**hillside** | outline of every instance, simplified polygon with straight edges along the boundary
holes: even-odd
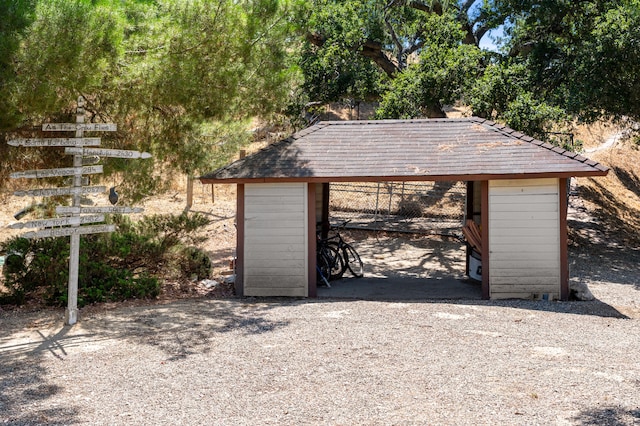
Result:
[[[601,238],[605,238],[608,245],[634,250],[640,249],[640,149],[628,139],[615,137],[620,135],[620,129],[613,127],[604,127],[600,125],[582,129],[582,133],[577,135],[585,140],[585,151],[584,155],[609,167],[610,171],[606,177],[598,178],[577,178],[576,194],[582,209],[597,219],[597,227],[592,231],[601,233]],[[576,236],[581,236],[588,240],[588,235],[577,231]]]

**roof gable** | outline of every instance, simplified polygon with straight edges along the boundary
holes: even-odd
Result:
[[[502,125],[475,117],[470,118],[358,121],[333,121],[321,122],[216,171],[201,177],[202,183],[269,181],[293,181],[468,180],[544,177],[595,176],[607,174],[607,167],[577,154],[535,139]]]

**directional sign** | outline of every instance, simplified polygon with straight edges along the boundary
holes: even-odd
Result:
[[[117,131],[117,125],[113,123],[46,123],[42,125],[42,131],[74,131],[78,130],[89,131]]]
[[[83,207],[63,206],[59,206],[55,208],[57,214],[79,214],[102,213],[122,214],[137,213],[142,213],[145,209],[138,207],[112,206],[101,206]]]
[[[115,225],[95,225],[91,226],[87,226],[63,228],[54,228],[37,231],[28,232],[22,235],[23,238],[37,238],[60,237],[75,235],[80,235],[98,233],[106,233],[115,231]]]
[[[100,157],[96,156],[90,156],[86,157],[83,157],[82,160],[82,164],[85,165],[92,165],[96,164],[100,162]]]
[[[56,227],[73,225],[76,226],[83,224],[104,222],[105,218],[104,215],[90,215],[86,216],[82,216],[59,218],[36,220],[25,222],[17,222],[7,226],[12,229],[47,227]]]
[[[153,157],[150,153],[131,150],[104,149],[98,148],[75,148],[65,148],[65,154],[80,155],[86,155],[84,156],[94,155],[104,157],[122,158],[135,159],[140,158],[147,159]]]
[[[97,166],[73,167],[52,169],[32,170],[11,173],[10,178],[42,178],[66,176],[72,176],[82,174],[96,174],[103,173],[103,165],[95,165]]]
[[[95,186],[93,187],[82,187],[60,188],[51,188],[17,191],[14,192],[14,195],[19,196],[51,196],[72,195],[76,195],[94,193],[99,193],[107,191],[105,186]]]
[[[99,146],[101,142],[101,138],[32,138],[28,139],[22,138],[8,140],[8,144],[12,146],[37,147],[55,147],[66,146],[70,147],[81,146]]]

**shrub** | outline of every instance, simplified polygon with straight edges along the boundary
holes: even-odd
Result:
[[[122,300],[134,298],[153,298],[159,294],[162,278],[188,279],[195,275],[199,279],[208,277],[211,271],[211,262],[203,251],[190,245],[200,241],[193,234],[209,221],[200,214],[182,215],[157,215],[146,217],[135,223],[125,216],[115,216],[111,219],[118,225],[118,231],[110,234],[89,235],[81,237],[78,286],[78,303],[80,307],[89,303]],[[69,238],[32,239],[14,238],[0,245],[0,252],[7,253],[3,271],[6,290],[0,294],[0,303],[23,304],[29,299],[41,298],[45,303],[52,305],[63,305],[67,302]]]

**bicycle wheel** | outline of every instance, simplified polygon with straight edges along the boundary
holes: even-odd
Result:
[[[324,284],[329,287],[330,287],[328,280],[330,279],[330,269],[329,259],[322,252],[318,252],[316,262],[317,270],[318,284]]]
[[[360,257],[353,247],[349,244],[345,244],[343,248],[344,255],[345,261],[346,266],[353,275],[358,278],[363,277],[364,270],[363,263]]]
[[[336,280],[341,278],[346,268],[344,260],[338,249],[332,244],[328,244],[323,248],[323,252],[326,257],[328,261],[329,269],[329,280]]]
[[[343,240],[339,242],[337,241],[328,241],[326,244],[330,249],[332,253],[332,257],[335,257],[337,253],[338,260],[336,259],[337,264],[334,269],[335,275],[341,278],[344,273],[347,269],[347,265],[342,248],[344,244]],[[337,269],[338,265],[341,267],[341,271],[338,273]]]

